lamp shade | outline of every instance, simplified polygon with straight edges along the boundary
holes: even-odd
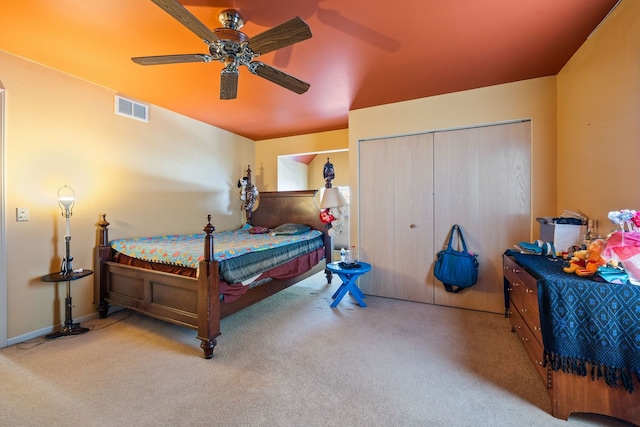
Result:
[[[323,209],[347,205],[347,202],[338,187],[329,187],[331,188],[326,188],[322,197],[320,208]]]
[[[59,203],[63,205],[64,208],[68,210],[74,202],[74,199],[71,197],[62,197],[59,199]]]

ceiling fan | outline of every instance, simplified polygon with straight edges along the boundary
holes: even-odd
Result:
[[[218,17],[224,27],[211,30],[185,8],[176,0],[150,0],[157,5],[203,40],[209,46],[209,54],[183,54],[137,57],[131,58],[133,62],[142,65],[154,65],[180,63],[218,61],[224,64],[221,74],[220,100],[236,99],[240,66],[246,66],[251,73],[277,84],[300,95],[309,89],[309,84],[279,70],[254,59],[263,54],[285,47],[312,37],[310,28],[301,18],[297,17],[250,38],[239,30],[245,23],[237,11],[230,9],[223,10]]]

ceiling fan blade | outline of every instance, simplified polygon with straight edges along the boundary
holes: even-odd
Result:
[[[239,73],[237,69],[232,69],[224,68],[221,73],[220,94],[220,99],[225,100],[235,99],[237,96],[238,81],[238,77]]]
[[[261,62],[251,62],[249,69],[252,73],[257,75],[279,85],[296,93],[301,94],[309,90],[310,84],[296,78]]]
[[[134,57],[130,59],[136,63],[142,65],[155,65],[179,63],[202,62],[210,62],[212,59],[210,55],[198,54],[179,54],[175,55],[148,56],[142,57]]]
[[[313,37],[311,31],[308,25],[298,16],[284,23],[263,32],[251,38],[246,45],[256,54],[264,54]]]
[[[190,30],[207,43],[213,42],[218,40],[218,37],[212,31],[185,8],[175,0],[150,0],[157,5],[179,22]]]

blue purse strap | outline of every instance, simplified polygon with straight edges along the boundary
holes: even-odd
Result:
[[[447,249],[449,250],[453,250],[452,247],[452,242],[454,234],[457,231],[460,240],[462,244],[463,250],[466,254],[468,252],[464,238],[460,228],[457,224],[454,224],[451,229]]]

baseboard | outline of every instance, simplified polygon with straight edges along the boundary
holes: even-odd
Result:
[[[23,334],[16,337],[10,338],[7,339],[7,347],[29,340],[40,337],[55,331],[61,328],[63,324],[58,325],[60,326],[52,326],[44,328]],[[73,321],[77,323],[81,323],[98,317],[98,313],[95,312],[76,319],[74,317]]]

